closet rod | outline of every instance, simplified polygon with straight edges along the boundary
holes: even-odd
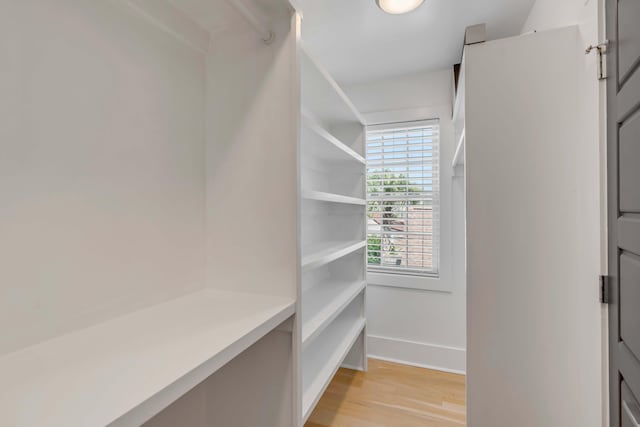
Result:
[[[275,34],[264,25],[253,12],[252,10],[247,7],[243,0],[228,0],[242,16],[246,19],[248,23],[254,27],[256,31],[260,34],[261,38],[265,44],[270,44],[275,39]]]

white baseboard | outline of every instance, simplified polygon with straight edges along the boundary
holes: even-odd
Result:
[[[368,357],[404,364],[459,374],[465,374],[466,370],[466,350],[463,348],[459,348],[427,343],[423,343],[378,336],[369,335],[367,345],[368,353]]]

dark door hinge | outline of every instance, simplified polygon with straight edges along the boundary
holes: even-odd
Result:
[[[604,304],[609,304],[610,302],[610,280],[608,276],[600,276],[600,302]]]

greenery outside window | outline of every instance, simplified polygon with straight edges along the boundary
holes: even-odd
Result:
[[[439,127],[437,121],[422,121],[372,126],[367,129],[367,237],[368,241],[367,256],[369,271],[389,273],[423,275],[437,275],[439,266]]]

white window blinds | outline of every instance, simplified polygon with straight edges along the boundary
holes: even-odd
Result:
[[[437,121],[423,121],[374,126],[367,128],[367,201],[368,267],[370,271],[407,274],[437,274],[439,261],[439,126]]]

